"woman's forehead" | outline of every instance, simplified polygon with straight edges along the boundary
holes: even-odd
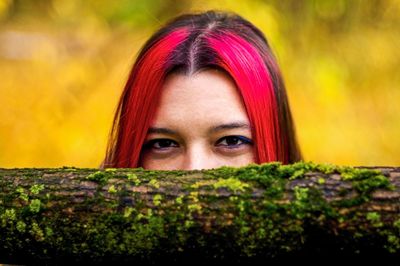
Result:
[[[156,113],[155,122],[157,124],[168,122],[169,124],[180,123],[194,123],[197,121],[208,125],[217,123],[222,124],[231,123],[237,121],[243,121],[248,123],[248,117],[241,97],[234,83],[227,75],[220,72],[205,71],[192,76],[178,75],[173,75],[168,78],[162,90],[161,100]]]
[[[207,116],[234,116],[247,117],[242,99],[234,83],[231,78],[222,72],[205,71],[194,75],[186,76],[181,74],[177,75],[171,75],[166,81],[162,89],[162,93],[160,103],[158,107],[158,113],[161,115],[166,114],[171,115],[186,114],[198,117]]]

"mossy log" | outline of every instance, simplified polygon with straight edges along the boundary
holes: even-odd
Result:
[[[195,261],[222,261],[232,263],[263,261],[278,261],[287,259],[330,256],[330,260],[343,257],[368,258],[379,255],[381,260],[396,261],[400,260],[400,167],[358,168],[300,162],[292,165],[273,163],[236,168],[224,167],[209,170],[179,171],[151,171],[141,169],[95,169],[66,167],[57,169],[39,168],[0,169],[0,263],[29,264],[102,263],[116,262],[123,264],[134,262],[145,263]]]

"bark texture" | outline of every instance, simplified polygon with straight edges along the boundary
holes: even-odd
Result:
[[[292,165],[274,163],[237,168],[223,167],[217,169],[197,171],[148,171],[141,169],[93,169],[66,167],[57,169],[39,168],[0,169],[0,263],[35,264],[98,263],[113,263],[126,264],[134,262],[148,263],[218,261],[231,263],[274,262],[296,259],[321,258],[328,255],[332,260],[348,257],[367,260],[377,256],[382,260],[394,263],[400,259],[400,167],[348,167],[300,162]]]

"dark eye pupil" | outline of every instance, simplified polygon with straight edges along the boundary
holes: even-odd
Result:
[[[157,146],[164,147],[170,147],[172,142],[169,140],[159,140],[158,143],[159,145]]]
[[[227,144],[230,145],[236,145],[239,140],[237,137],[230,137],[226,139]]]

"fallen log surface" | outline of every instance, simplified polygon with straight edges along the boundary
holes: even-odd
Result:
[[[58,168],[28,168],[0,169],[0,263],[28,264],[109,263],[127,264],[134,262],[150,263],[165,262],[194,262],[220,261],[232,263],[263,261],[278,261],[297,258],[321,258],[328,255],[331,259],[348,257],[365,258],[380,256],[381,260],[396,261],[400,260],[400,167],[350,167],[301,162],[290,165],[274,163],[258,165],[254,164],[240,168],[222,167],[217,169],[186,171],[151,171],[141,169],[97,169],[68,167]]]

